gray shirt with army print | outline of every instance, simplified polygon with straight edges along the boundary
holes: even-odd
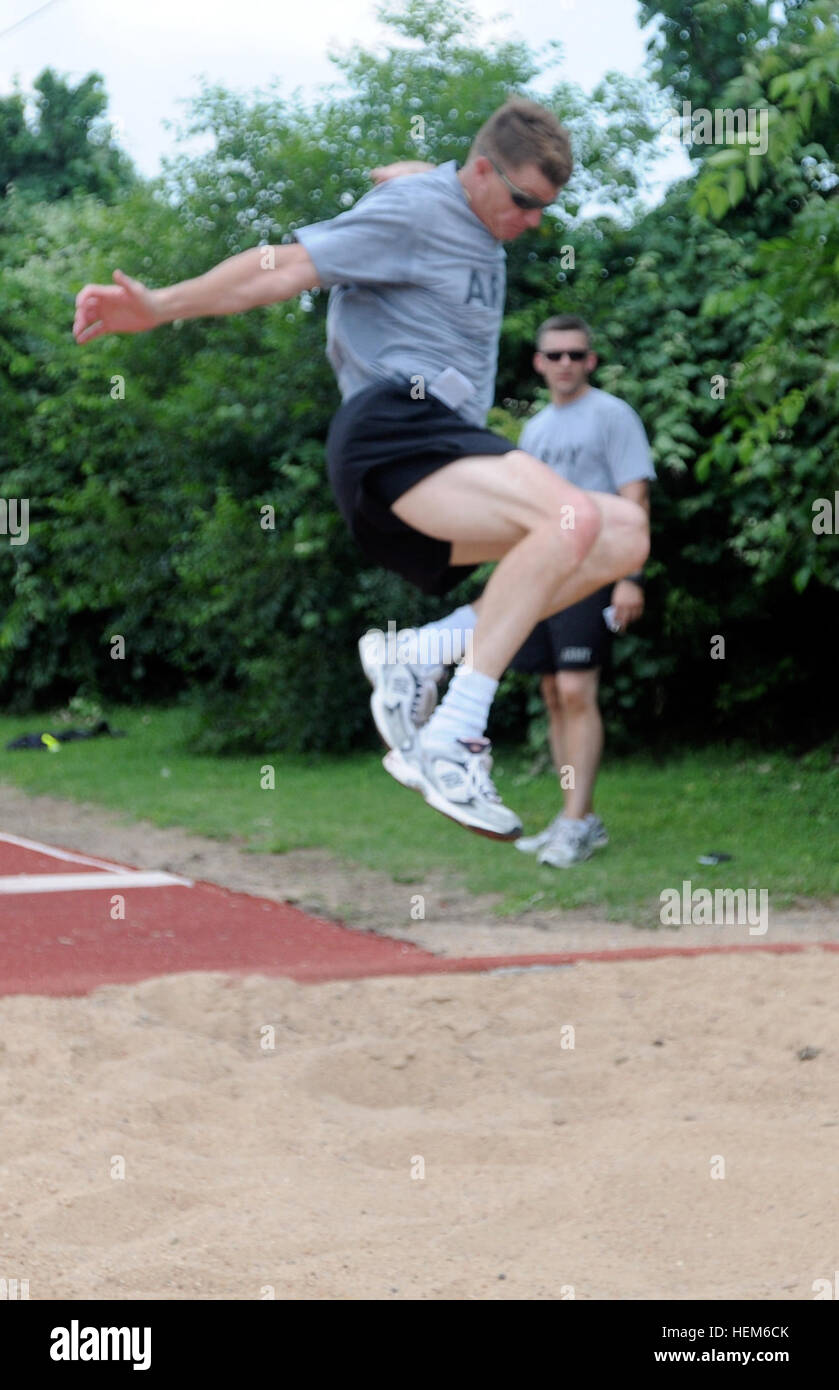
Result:
[[[472,423],[482,426],[494,398],[498,345],[505,295],[505,254],[503,246],[472,211],[452,160],[426,173],[396,178],[373,188],[348,211],[332,219],[302,227],[294,234],[313,260],[321,284],[330,289],[327,323],[327,353],[344,400],[373,384],[390,380],[410,382],[417,395],[427,392],[438,397]]]

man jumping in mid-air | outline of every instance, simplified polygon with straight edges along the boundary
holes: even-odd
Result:
[[[224,261],[200,277],[155,291],[115,269],[113,286],[86,285],[77,296],[74,335],[80,344],[108,332],[141,332],[175,320],[230,314],[289,299],[303,291],[328,285],[327,352],[344,399],[330,426],[327,443],[328,475],[341,512],[365,555],[433,594],[444,594],[484,561],[498,562],[481,596],[450,621],[472,623],[471,661],[458,667],[442,702],[421,729],[415,723],[435,674],[422,666],[368,656],[364,666],[374,685],[375,722],[391,747],[384,765],[399,782],[419,790],[430,805],[467,827],[506,840],[521,835],[520,819],[503,803],[490,778],[490,743],[484,736],[491,703],[503,672],[537,622],[642,566],[648,554],[648,519],[640,506],[623,498],[580,490],[484,426],[493,397],[505,288],[505,242],[536,226],[571,174],[569,137],[550,111],[517,97],[498,109],[479,130],[463,168],[453,160],[426,173],[381,182],[342,215],[297,230],[293,244],[251,249]]]

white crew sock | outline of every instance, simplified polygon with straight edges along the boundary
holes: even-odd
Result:
[[[460,663],[466,657],[471,657],[472,638],[478,615],[469,604],[460,607],[442,619],[428,623],[418,629],[418,655],[420,663],[429,669],[439,666],[447,666]]]
[[[423,731],[423,742],[449,741],[458,738],[479,738],[484,735],[492,701],[498,687],[498,681],[482,673],[461,667],[456,670],[443,699]]]

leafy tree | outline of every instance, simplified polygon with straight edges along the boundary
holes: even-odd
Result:
[[[184,279],[255,242],[281,242],[302,224],[336,215],[368,189],[368,168],[396,157],[463,158],[479,124],[512,92],[523,92],[558,59],[555,45],[540,59],[521,44],[484,43],[466,6],[413,0],[384,13],[394,37],[383,52],[334,55],[346,89],[306,106],[273,90],[252,98],[207,87],[194,105],[191,128],[214,135],[212,154],[169,161],[160,179],[118,182],[107,209],[77,130],[52,176],[23,131],[23,109],[10,98],[0,109],[18,165],[0,207],[4,262],[0,275],[0,496],[31,498],[31,540],[0,549],[0,685],[5,703],[24,707],[87,691],[108,699],[169,698],[182,691],[199,705],[204,747],[349,748],[372,736],[354,646],[361,627],[438,616],[441,605],[362,561],[336,511],[325,477],[323,442],[338,396],[324,356],[325,294],[222,319],[189,321],[134,338],[103,338],[80,351],[68,333],[75,290],[88,280],[108,281],[116,264],[153,285]],[[824,640],[838,579],[835,544],[812,531],[812,499],[831,494],[824,481],[836,447],[836,229],[829,174],[835,151],[818,98],[784,162],[762,161],[759,181],[735,207],[715,149],[702,150],[696,178],[678,185],[651,211],[638,201],[646,161],[655,153],[655,92],[613,75],[590,98],[559,80],[545,100],[572,129],[579,170],[537,233],[508,246],[508,296],[492,425],[513,439],[540,392],[531,367],[534,329],[553,312],[578,311],[594,323],[602,364],[595,382],[630,401],[647,424],[659,470],[647,621],[619,643],[606,690],[613,739],[744,732],[785,739],[808,717],[811,737],[830,723]],[[808,0],[744,47],[728,25],[713,30],[714,5],[693,6],[703,26],[697,71],[709,92],[760,73],[767,84],[806,63],[821,4]],[[511,676],[494,711],[496,730],[520,731],[533,684]],[[827,162],[814,180],[802,143],[817,134]],[[727,204],[714,222],[708,179],[721,180]],[[708,659],[714,633],[727,637],[727,660]],[[111,637],[125,636],[126,660],[111,660]],[[674,21],[686,8],[666,1],[658,10]],[[695,105],[702,90],[684,78]]]
[[[724,148],[706,156],[696,191],[697,210],[718,220],[739,208],[741,223],[744,212],[759,217],[760,230],[770,232],[787,223],[809,197],[830,194],[838,187],[836,131],[839,112],[839,18],[829,0],[803,0],[792,10],[788,24],[773,31],[772,38],[717,95],[718,107],[759,112],[761,137],[759,145],[733,132]],[[765,228],[761,215],[771,209],[773,226]]]
[[[657,28],[647,44],[653,74],[661,87],[671,90],[679,103],[690,100],[693,106],[710,108],[726,86],[741,74],[744,57],[762,43],[773,27],[772,14],[776,7],[771,0],[641,0],[638,19],[644,28],[657,19]]]
[[[87,192],[109,202],[135,178],[132,162],[113,144],[111,128],[102,116],[108,104],[101,75],[92,72],[74,88],[48,67],[33,82],[36,95],[34,125],[27,123],[24,97],[19,90],[0,100],[0,199],[8,195],[11,186],[22,198],[51,202],[75,192]]]

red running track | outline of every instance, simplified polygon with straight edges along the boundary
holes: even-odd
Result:
[[[310,916],[296,907],[165,874],[155,875],[0,833],[0,995],[24,994],[78,996],[104,984],[130,983],[158,976],[194,971],[279,975],[304,983],[388,975],[473,972],[568,966],[580,961],[615,961],[761,950],[786,953],[808,949],[795,944],[692,947],[643,947],[609,951],[549,953],[530,956],[444,958],[407,943]],[[63,886],[69,875],[89,875],[84,889]],[[167,881],[140,887],[141,879],[157,877]],[[826,943],[823,950],[839,950],[839,943]]]

